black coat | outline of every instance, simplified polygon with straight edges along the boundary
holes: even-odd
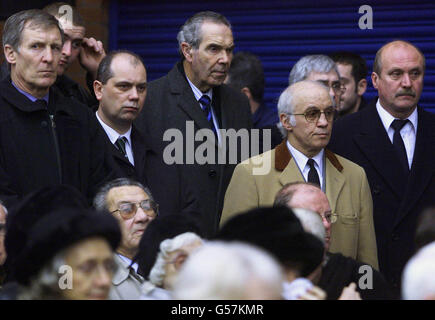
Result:
[[[326,264],[322,269],[322,274],[318,284],[317,285],[327,293],[327,300],[337,300],[340,296],[344,288],[353,282],[356,284],[356,290],[360,293],[362,300],[390,300],[400,298],[394,296],[391,287],[380,272],[373,268],[369,269],[372,271],[367,271],[366,267],[370,266],[349,257],[346,257],[339,253],[328,253],[328,260]],[[360,281],[364,286],[365,287],[360,286]]]
[[[186,80],[181,61],[165,76],[149,83],[144,107],[136,123],[144,133],[151,149],[157,154],[161,162],[164,153],[165,147],[174,141],[163,141],[164,134],[167,129],[178,129],[183,135],[183,164],[165,165],[167,167],[176,166],[179,174],[174,175],[172,183],[176,185],[180,184],[183,188],[191,188],[201,214],[199,223],[202,227],[206,236],[212,236],[218,228],[225,192],[236,164],[224,164],[210,163],[200,164],[195,161],[191,164],[187,164],[186,157],[186,143],[193,143],[196,149],[203,141],[187,141],[186,126],[186,121],[193,121],[193,130],[194,134],[200,129],[205,128],[212,129],[210,124],[195,97],[191,88]],[[219,128],[224,129],[232,128],[237,131],[243,128],[250,129],[252,125],[249,103],[245,96],[226,85],[222,85],[213,89],[213,108],[219,120]],[[212,145],[217,156],[217,143]],[[167,197],[167,201],[171,201],[171,197]],[[176,181],[183,178],[181,182]]]
[[[427,206],[435,203],[435,168],[434,164],[435,150],[435,115],[418,108],[418,120],[415,150],[411,169],[408,181],[401,175],[402,170],[391,142],[377,112],[375,99],[371,104],[361,111],[344,117],[334,123],[331,140],[328,147],[334,152],[351,160],[364,168],[369,182],[372,195],[374,208],[373,212],[380,270],[398,291],[403,267],[414,252],[414,241],[417,218],[423,209]]]
[[[75,101],[64,97],[55,88],[50,88],[49,104],[48,108],[55,109],[54,122],[50,119],[47,108],[31,102],[28,98],[16,90],[11,83],[10,78],[0,82],[0,197],[11,204],[18,198],[39,187],[63,183],[75,187],[91,200],[101,183],[114,177],[102,135],[99,129],[94,116],[87,107]]]

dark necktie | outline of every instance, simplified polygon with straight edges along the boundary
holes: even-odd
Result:
[[[49,114],[50,115],[54,115],[54,111],[51,107],[51,106],[47,104],[47,102],[43,99],[37,99],[34,103],[40,107],[47,110]]]
[[[394,128],[393,145],[398,155],[400,161],[405,170],[405,173],[409,174],[409,167],[407,155],[406,150],[400,131],[406,124],[409,120],[401,120],[395,119],[390,126]]]
[[[216,130],[214,126],[212,113],[211,104],[211,100],[209,96],[205,95],[204,95],[199,99],[200,105],[205,114],[207,119],[210,123],[213,131],[216,136]]]
[[[320,188],[320,181],[318,173],[314,165],[314,163],[315,163],[313,159],[309,159],[307,162],[310,168],[308,175],[308,182],[315,184],[317,184]]]
[[[128,160],[128,158],[125,146],[127,139],[126,137],[120,137],[116,140],[115,145]]]

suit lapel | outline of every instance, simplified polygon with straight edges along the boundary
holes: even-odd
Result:
[[[146,148],[143,137],[140,131],[139,131],[133,124],[131,137],[133,154],[135,166],[135,170],[138,176],[138,177],[142,177],[143,170],[144,166],[146,150]]]
[[[390,140],[378,114],[375,106],[372,106],[361,112],[361,122],[362,130],[360,134],[354,136],[353,138],[355,142],[359,147],[362,152],[373,166],[377,172],[391,188],[398,198],[402,197],[404,192],[403,187],[403,181],[404,177],[401,173],[402,169],[395,154],[394,148]]]
[[[418,110],[418,124],[415,147],[413,160],[410,174],[405,196],[402,202],[402,207],[395,221],[397,225],[410,211],[412,208],[420,198],[427,186],[434,177],[435,171],[433,164],[433,159],[427,154],[431,155],[435,154],[435,147],[433,143],[435,140],[435,133],[433,130],[435,123],[431,122],[428,118],[424,116],[425,111],[420,108]]]

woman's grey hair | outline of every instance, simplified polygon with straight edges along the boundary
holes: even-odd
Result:
[[[281,267],[273,257],[261,249],[247,244],[236,242],[229,242],[213,241],[205,244],[190,256],[181,269],[174,286],[173,295],[175,299],[192,300],[241,300],[250,298],[257,299],[262,299],[250,287],[256,283],[260,283],[279,297],[282,290],[283,275]]]
[[[203,242],[202,238],[196,234],[192,232],[187,232],[179,235],[171,239],[167,239],[161,242],[160,246],[160,250],[157,256],[156,261],[149,274],[149,279],[151,283],[158,287],[163,287],[163,282],[166,275],[165,269],[165,265],[169,262],[168,260],[169,254],[175,251],[180,249],[186,245],[196,242],[196,241]]]
[[[409,260],[404,269],[402,277],[402,298],[405,300],[423,300],[435,297],[435,279],[434,275],[435,265],[435,241],[423,247]]]
[[[222,15],[218,13],[210,11],[203,11],[196,14],[187,20],[181,28],[177,35],[178,42],[180,54],[184,57],[181,50],[181,43],[184,42],[188,43],[193,49],[198,49],[200,44],[202,40],[201,28],[202,24],[206,21],[212,22],[218,24],[223,24],[231,29],[231,25],[229,21]]]
[[[54,300],[63,299],[62,291],[59,285],[60,274],[59,272],[61,267],[65,265],[65,251],[63,250],[56,254],[50,261],[46,263],[36,276],[30,281],[30,285],[24,288],[22,292],[18,297],[19,300]]]
[[[336,71],[338,75],[339,74],[334,61],[329,57],[325,55],[307,55],[298,60],[291,70],[289,77],[289,86],[297,82],[304,80],[309,76],[311,72],[328,73],[332,70]]]
[[[10,45],[15,51],[19,51],[19,47],[21,43],[23,31],[28,21],[30,23],[26,26],[29,28],[42,28],[43,30],[47,30],[54,27],[58,29],[60,33],[62,40],[62,45],[64,41],[64,32],[60,26],[58,21],[55,17],[48,13],[41,10],[36,9],[32,9],[18,12],[11,16],[7,19],[4,26],[3,33],[2,44],[4,49],[6,44]]]
[[[100,211],[107,210],[107,196],[110,190],[117,187],[128,186],[136,186],[140,188],[147,194],[150,199],[154,201],[154,199],[149,189],[139,182],[128,178],[118,178],[107,183],[102,186],[97,193],[94,198],[93,203],[94,208]]]
[[[305,231],[312,234],[321,240],[324,245],[326,244],[325,238],[325,234],[326,234],[322,219],[319,214],[313,211],[307,209],[299,208],[291,208],[300,221]]]

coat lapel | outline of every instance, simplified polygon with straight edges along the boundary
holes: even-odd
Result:
[[[171,87],[171,93],[178,96],[178,100],[177,104],[194,122],[194,123],[199,129],[204,128],[212,129],[211,124],[207,120],[201,108],[199,102],[195,98],[194,94],[185,76],[183,68],[182,62],[178,62],[170,72],[169,78],[175,80],[170,83]]]
[[[373,166],[380,177],[381,176],[390,187],[399,199],[403,196],[403,179],[405,179],[404,175],[401,174],[402,170],[395,154],[394,148],[390,140],[378,114],[375,106],[371,106],[362,114],[361,121],[362,130],[360,134],[354,136],[353,139],[367,159]]]
[[[325,150],[326,162],[326,194],[330,203],[332,212],[335,213],[335,210],[338,197],[345,183],[345,177],[341,172],[343,168],[334,153],[328,150]],[[296,163],[292,158],[286,144],[286,139],[281,144],[276,147],[275,152],[275,169],[282,172],[279,177],[279,181],[282,186],[288,183],[298,181],[305,181]]]
[[[433,130],[435,123],[431,122],[428,118],[424,116],[425,111],[420,108],[418,110],[418,124],[415,147],[413,161],[405,195],[403,200],[401,209],[395,221],[396,224],[400,222],[406,215],[412,211],[411,209],[416,203],[419,200],[425,189],[432,179],[434,179],[435,169],[433,164],[433,160],[429,155],[435,154],[435,147],[433,143],[435,140],[435,133]]]

